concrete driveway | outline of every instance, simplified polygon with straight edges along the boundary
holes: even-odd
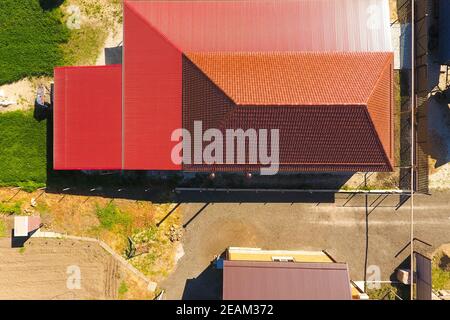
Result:
[[[395,269],[409,257],[409,223],[410,211],[409,200],[396,210],[400,196],[367,196],[360,195],[353,197],[343,194],[337,194],[335,203],[210,203],[206,206],[202,203],[181,204],[181,208],[184,215],[185,235],[183,242],[185,254],[180,260],[176,269],[161,285],[166,290],[166,299],[220,299],[221,273],[209,266],[215,255],[221,254],[228,246],[260,247],[266,249],[282,249],[327,250],[338,261],[348,262],[352,279],[356,281],[364,279],[364,270],[371,265],[377,265],[381,269],[382,280],[389,280]],[[450,193],[436,193],[431,196],[420,195],[415,197],[415,222],[417,247],[429,251],[450,240]],[[419,241],[430,243],[431,247]]]

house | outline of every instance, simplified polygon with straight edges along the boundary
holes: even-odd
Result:
[[[246,248],[230,247],[227,251],[225,260],[223,264],[223,300],[230,300],[351,300],[368,299],[368,296],[350,281],[347,263],[337,263],[330,255],[323,251],[262,250],[258,248]]]
[[[388,2],[383,0],[364,0],[218,1],[124,1],[124,36],[122,65],[87,67],[64,67],[55,69],[54,118],[54,169],[61,170],[177,170],[199,172],[247,172],[261,170],[268,165],[262,159],[261,135],[264,130],[270,130],[270,139],[266,137],[265,155],[277,156],[270,161],[276,164],[277,171],[293,172],[314,171],[319,172],[392,171],[394,166],[393,147],[393,60],[390,35]],[[211,140],[188,139],[187,133],[193,133],[199,122],[203,133],[212,128],[216,136],[226,136],[227,130],[248,132],[255,129],[259,135],[253,142],[251,134],[244,136],[241,147],[222,142],[213,149],[214,161],[205,160],[205,152]],[[174,140],[174,133],[182,129],[183,133]],[[183,159],[174,160],[175,149]],[[182,141],[182,151],[176,149]]]

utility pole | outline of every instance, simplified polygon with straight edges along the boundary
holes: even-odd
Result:
[[[410,300],[414,300],[414,248],[413,244],[414,240],[414,184],[415,152],[415,92],[415,0],[411,0],[411,74],[412,72],[411,79],[411,179],[410,196],[411,200],[410,205]]]

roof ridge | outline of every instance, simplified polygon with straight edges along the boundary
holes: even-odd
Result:
[[[390,52],[386,52],[386,57],[382,68],[379,69],[381,70],[369,95],[368,96],[366,103],[367,105],[370,100],[370,99],[373,95],[384,73],[386,68],[387,68],[388,62],[390,62],[391,55],[393,55],[394,54]]]
[[[368,105],[366,105],[364,109],[370,125],[372,133],[376,138],[377,144],[379,147],[383,156],[385,159],[385,164],[387,164],[392,170],[392,164],[382,143],[380,137],[377,132],[373,121],[368,109]]]
[[[141,18],[145,23],[159,35],[169,44],[175,48],[177,50],[182,53],[183,53],[182,49],[180,48],[176,45],[163,33],[147,19],[146,18],[143,14],[132,5],[129,4],[134,3],[139,3],[140,1],[125,0],[124,2],[124,6],[125,6],[135,14]]]
[[[392,59],[393,54],[391,53],[389,54],[388,54],[380,73],[371,92],[370,93],[366,103],[366,109],[371,125],[375,131],[376,133],[376,128],[369,110],[369,103],[372,97],[377,89],[380,82],[382,78]],[[377,133],[376,136],[379,144],[381,144],[381,149],[383,150],[383,154],[390,166],[392,167],[391,159],[388,155],[382,142],[380,137]],[[391,145],[391,151],[394,145]],[[393,130],[393,128],[390,129]]]
[[[224,91],[224,89],[209,76],[208,75],[203,69],[188,56],[188,52],[182,52],[182,55],[187,59],[212,83],[229,99],[233,102],[233,104],[237,106],[238,104],[228,93]]]
[[[253,54],[258,55],[272,55],[279,54],[277,55],[290,54],[311,54],[324,55],[359,55],[387,55],[392,54],[392,52],[384,51],[379,51],[375,52],[371,51],[319,51],[309,50],[291,51],[293,50],[287,51],[276,51],[278,50],[270,51],[207,51],[187,50],[186,53],[198,55],[217,55],[221,54],[226,55],[231,55],[244,54],[249,55]]]
[[[368,101],[374,90],[372,86],[379,82],[387,63],[389,54],[385,52],[315,52],[303,51],[281,52],[200,52],[191,51],[183,53],[192,62],[237,105],[241,106],[250,105],[269,105],[273,106],[280,105],[286,106],[291,105],[299,106],[306,105],[367,105]],[[369,78],[365,80],[363,72],[372,73]],[[260,94],[257,89],[258,85],[262,85]],[[353,89],[348,88],[348,83],[353,84]],[[347,86],[342,91],[342,82]],[[366,64],[371,62],[375,62],[370,67]],[[323,82],[317,77],[325,77]],[[339,63],[343,64],[343,72]],[[255,79],[249,79],[252,74]],[[355,60],[356,66],[351,62]],[[298,66],[299,70],[293,68]],[[349,77],[344,76],[351,73]],[[294,82],[299,82],[295,86]],[[239,79],[246,84],[241,83]]]
[[[236,103],[237,108],[238,107],[244,107],[242,108],[249,107],[258,106],[265,107],[263,106],[270,107],[284,107],[282,106],[291,107],[308,107],[313,106],[318,107],[339,106],[363,106],[363,107],[367,106],[367,103],[343,103],[339,102],[339,103],[304,103],[294,104],[278,103],[262,104],[256,103],[252,104],[240,103]]]

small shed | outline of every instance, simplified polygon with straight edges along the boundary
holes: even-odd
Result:
[[[30,233],[40,228],[41,224],[41,220],[40,217],[36,216],[15,216],[14,219],[14,237],[28,237]]]

